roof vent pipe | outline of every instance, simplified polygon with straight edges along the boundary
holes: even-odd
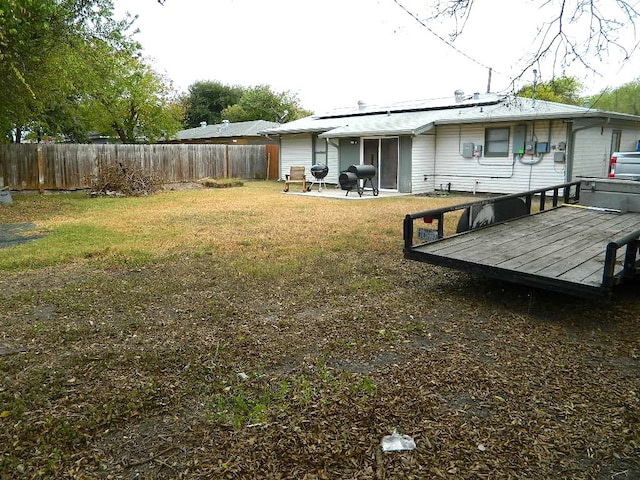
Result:
[[[479,92],[475,92],[473,95],[473,99],[475,100],[479,100],[480,98],[480,94]]]
[[[462,102],[464,99],[464,91],[463,91],[459,89],[454,92],[456,102]]]
[[[366,107],[366,103],[364,101],[360,100],[357,103],[358,109],[359,111],[363,111]]]
[[[207,126],[207,122],[205,121],[201,121],[200,123],[200,127],[205,127]]]

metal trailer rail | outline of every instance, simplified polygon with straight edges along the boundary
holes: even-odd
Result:
[[[609,209],[584,206],[577,203],[580,197],[580,181],[540,189],[406,215],[404,221],[404,257],[408,259],[467,271],[498,279],[581,297],[611,297],[615,286],[626,280],[636,278],[640,263],[636,258],[640,245],[640,213],[618,213]],[[525,215],[458,233],[445,235],[445,218],[465,212],[470,220],[473,210],[520,198],[526,207]],[[415,228],[415,221],[424,222],[429,228]],[[533,212],[536,201],[538,209]]]

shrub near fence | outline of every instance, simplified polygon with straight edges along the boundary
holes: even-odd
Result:
[[[122,145],[92,144],[10,144],[0,146],[0,187],[9,186],[11,190],[69,190],[90,188],[92,179],[103,168],[120,162],[130,164],[159,173],[170,183],[195,181],[204,177],[220,178],[267,179],[268,159],[277,158],[277,149],[274,156],[273,146],[257,145],[182,144]]]

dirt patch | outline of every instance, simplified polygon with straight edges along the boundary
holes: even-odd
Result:
[[[45,235],[41,233],[37,232],[35,224],[31,223],[22,223],[18,224],[0,224],[0,249],[15,246],[41,238]]]

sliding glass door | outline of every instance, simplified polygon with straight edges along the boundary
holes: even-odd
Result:
[[[398,174],[399,144],[398,137],[390,138],[363,139],[363,163],[373,165],[376,169],[376,177],[372,179],[375,186],[380,189],[393,190],[397,190],[398,186]]]

